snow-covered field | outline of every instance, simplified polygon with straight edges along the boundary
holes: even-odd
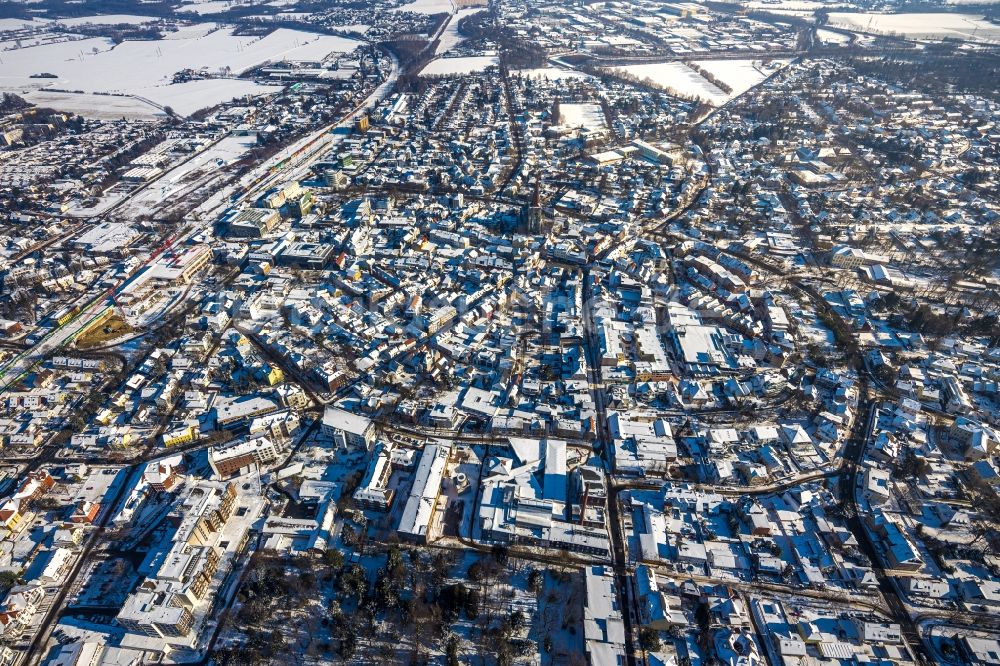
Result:
[[[600,104],[594,103],[560,103],[559,108],[559,120],[561,125],[575,128],[580,127],[593,131],[606,129],[606,119]]]
[[[180,12],[189,12],[201,15],[219,13],[227,11],[233,7],[235,3],[228,0],[210,0],[203,2],[190,2],[181,4],[177,9]]]
[[[450,18],[449,22],[441,35],[439,43],[435,53],[438,55],[443,55],[460,44],[464,39],[460,34],[458,28],[460,21],[472,15],[485,11],[485,8],[466,8],[459,11]]]
[[[485,70],[487,67],[500,64],[496,55],[491,56],[475,56],[448,58],[438,58],[430,62],[421,72],[421,76],[452,75],[468,74]]]
[[[518,74],[535,79],[546,79],[553,81],[590,78],[588,74],[575,70],[552,67],[543,68],[515,70],[511,73]]]
[[[835,12],[830,14],[829,21],[831,25],[859,31],[881,34],[898,34],[909,38],[924,39],[956,38],[970,41],[989,42],[1000,42],[1000,26],[991,23],[981,15],[975,14],[947,13],[908,13],[892,14]]]
[[[263,95],[281,90],[281,86],[262,85],[249,81],[237,79],[203,79],[165,86],[149,88],[143,91],[141,97],[148,99],[161,106],[170,106],[175,113],[183,115],[190,115],[201,109],[247,95]]]
[[[822,42],[834,44],[844,44],[849,42],[849,37],[846,35],[828,30],[818,29],[817,34],[818,39]]]
[[[276,88],[222,77],[171,85],[173,74],[189,68],[215,76],[235,76],[262,63],[284,60],[320,60],[332,53],[349,52],[361,43],[350,39],[286,29],[279,29],[262,38],[235,36],[230,29],[217,29],[205,35],[200,31],[186,31],[176,38],[156,41],[127,41],[115,46],[110,40],[97,38],[41,45],[4,52],[0,78],[0,90],[22,92],[46,88],[88,93],[98,92],[131,95],[174,107],[175,111],[186,114],[242,95],[268,93]],[[30,76],[43,72],[55,74],[57,78],[36,79]]]
[[[29,102],[38,106],[70,111],[89,118],[108,119],[119,119],[123,117],[133,119],[152,119],[165,116],[164,112],[150,103],[128,96],[117,96],[82,93],[63,93],[44,90],[39,90],[25,94],[24,98]]]
[[[765,63],[753,60],[695,60],[696,65],[706,70],[733,90],[727,93],[684,63],[676,62],[635,65],[617,68],[641,79],[648,79],[657,86],[685,97],[695,97],[717,106],[725,103],[756,85],[777,69],[787,64],[788,60],[776,60]]]
[[[814,11],[825,7],[828,8],[839,5],[841,7],[850,6],[850,3],[828,3],[815,0],[751,0],[748,2],[744,2],[743,5],[748,8],[764,10]]]
[[[5,18],[0,18],[0,32],[19,30],[29,28],[36,28],[45,27],[50,22],[46,19],[27,19]]]
[[[633,65],[615,68],[643,80],[648,79],[652,84],[665,90],[686,97],[695,97],[714,104],[724,103],[728,98],[727,94],[680,61],[679,62],[658,63]]]
[[[455,7],[451,0],[414,0],[393,10],[395,11],[405,11],[414,13],[430,15],[444,13],[454,13]]]
[[[102,15],[57,19],[56,22],[63,25],[71,27],[85,25],[120,25],[125,24],[134,25],[138,25],[160,21],[161,19],[155,17],[121,14]]]
[[[773,60],[765,63],[753,60],[699,60],[694,63],[733,89],[729,97],[737,96],[759,83],[768,76],[790,62],[786,59]]]

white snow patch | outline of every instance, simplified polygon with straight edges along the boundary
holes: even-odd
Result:
[[[110,14],[108,15],[99,15],[82,17],[66,18],[58,19],[54,22],[71,27],[85,25],[139,25],[158,22],[164,19],[155,17],[124,14]]]
[[[643,80],[649,80],[653,85],[683,97],[698,98],[716,105],[724,103],[728,98],[725,92],[705,79],[696,72],[682,62],[667,62],[624,66],[617,69]]]
[[[175,113],[186,116],[192,114],[201,109],[211,107],[247,95],[255,96],[280,91],[283,87],[262,85],[251,81],[236,79],[204,79],[169,85],[149,88],[142,91],[142,96],[164,107],[169,106]]]
[[[835,44],[847,44],[851,39],[846,35],[840,33],[822,29],[817,29],[817,37],[821,42]]]
[[[420,76],[449,75],[467,74],[482,71],[491,66],[495,66],[500,63],[496,55],[490,56],[476,56],[445,58],[438,58],[430,62],[421,72]]]
[[[413,0],[413,1],[393,9],[393,11],[408,12],[430,15],[444,13],[452,13],[456,10],[452,0]]]
[[[948,37],[980,42],[1000,42],[1000,26],[994,24],[977,14],[947,13],[906,13],[894,14],[835,12],[830,14],[829,23],[834,26],[873,34],[897,34],[914,39],[938,39]]]
[[[559,103],[559,121],[560,125],[576,128],[581,127],[593,131],[606,129],[606,120],[600,104],[594,103]]]
[[[733,91],[727,96],[731,98],[741,94],[758,84],[771,74],[787,64],[791,61],[783,58],[765,62],[753,60],[699,60],[694,63],[701,67],[723,83],[729,86]]]
[[[210,0],[205,2],[196,2],[184,3],[177,7],[177,12],[188,12],[200,15],[212,14],[226,12],[238,4],[225,0]]]
[[[647,79],[657,86],[681,96],[698,98],[717,106],[724,104],[731,99],[745,92],[759,83],[776,70],[786,65],[789,61],[779,59],[765,63],[753,60],[701,60],[694,63],[731,88],[730,92],[725,91],[685,64],[677,62],[635,65],[617,68],[641,79]]]
[[[45,27],[51,22],[47,19],[36,18],[30,19],[2,18],[0,21],[0,32],[12,31],[26,29]]]
[[[546,79],[553,81],[590,78],[590,75],[579,71],[554,67],[516,70],[512,73],[535,79]]]
[[[453,49],[464,41],[464,39],[459,32],[459,22],[472,15],[485,11],[485,8],[465,8],[451,16],[444,30],[441,35],[435,54],[442,55]]]
[[[126,41],[116,46],[108,39],[90,39],[41,45],[4,52],[4,64],[0,72],[0,90],[19,91],[47,88],[89,93],[96,92],[126,94],[174,106],[176,111],[186,113],[241,95],[268,92],[275,88],[221,78],[171,85],[173,74],[185,69],[202,71],[210,76],[234,76],[261,64],[277,61],[321,60],[330,54],[349,52],[362,43],[355,40],[294,30],[279,29],[262,38],[235,36],[229,28],[204,35],[189,33],[175,39],[152,41]],[[48,71],[56,75],[56,79],[33,79],[30,75]]]
[[[123,117],[133,119],[154,119],[165,115],[160,109],[148,102],[129,96],[118,96],[81,93],[64,93],[45,90],[38,90],[25,94],[24,99],[33,104],[65,112],[71,112],[88,118],[107,119],[119,119]]]

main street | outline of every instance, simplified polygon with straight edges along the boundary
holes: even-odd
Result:
[[[624,533],[617,494],[609,493],[608,502],[608,520],[612,546],[612,566],[625,634],[625,659],[628,666],[644,662],[643,658],[637,655],[633,618],[639,618],[633,583],[635,571],[628,565],[627,542]],[[601,384],[600,357],[598,338],[590,307],[593,296],[591,289],[591,277],[589,269],[583,269],[581,276],[583,295],[583,315],[585,350],[589,386],[597,412],[596,421],[596,446],[603,458],[608,477],[614,472],[614,445],[607,428],[606,396]]]

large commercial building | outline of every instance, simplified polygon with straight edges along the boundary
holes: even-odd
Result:
[[[450,451],[448,445],[427,445],[422,452],[420,462],[415,473],[411,489],[397,530],[401,537],[420,542],[426,542],[441,489],[441,484]]]
[[[185,502],[171,513],[167,519],[176,526],[172,547],[163,558],[158,560],[154,573],[148,576],[127,599],[117,617],[118,623],[130,632],[164,640],[168,643],[177,642],[187,645],[194,625],[196,609],[207,602],[213,578],[219,567],[220,536],[234,512],[237,500],[236,489],[231,483],[223,487],[193,487]]]
[[[260,436],[232,442],[210,448],[208,455],[210,465],[218,478],[227,479],[254,465],[267,465],[277,462],[282,454],[287,450],[281,443],[266,436]]]
[[[344,447],[362,447],[366,449],[370,449],[375,440],[375,426],[370,418],[335,407],[327,406],[324,412],[322,424],[322,432],[327,436],[332,438],[337,445]]]

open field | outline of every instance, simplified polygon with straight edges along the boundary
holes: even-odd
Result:
[[[131,333],[134,330],[119,314],[115,314],[100,324],[94,325],[85,331],[77,338],[76,343],[79,348],[84,349],[102,345],[115,339]]]
[[[454,4],[449,0],[413,0],[413,1],[403,5],[394,9],[394,11],[403,11],[430,15],[444,13],[451,13],[455,11]]]
[[[497,56],[467,56],[469,57],[439,58],[429,63],[421,72],[422,76],[466,74],[483,70],[499,63]]]
[[[23,98],[35,105],[73,112],[85,117],[101,119],[119,119],[123,117],[131,119],[154,119],[165,116],[163,111],[151,103],[128,96],[101,95],[86,93],[66,93],[49,91],[43,89],[24,94]]]
[[[718,106],[741,94],[759,83],[770,74],[788,62],[784,60],[776,60],[765,63],[754,60],[730,60],[703,60],[693,62],[732,89],[728,92],[711,82],[689,66],[681,62],[656,63],[626,66],[616,68],[641,79],[649,79],[652,84],[684,97],[697,98]]]
[[[459,32],[458,26],[461,21],[472,15],[485,11],[485,8],[465,8],[460,10],[450,18],[448,23],[441,36],[436,51],[436,55],[442,55],[453,49],[462,43],[464,39]]]
[[[282,60],[321,60],[333,53],[349,52],[361,43],[356,40],[280,28],[262,38],[237,36],[229,29],[214,29],[204,35],[204,25],[197,30],[185,31],[175,38],[156,41],[127,41],[117,45],[106,39],[89,39],[48,44],[4,52],[4,65],[0,74],[0,90],[19,92],[48,88],[83,93],[115,93],[135,96],[161,106],[171,106],[179,113],[186,114],[247,94],[255,95],[274,91],[274,87],[229,78],[263,63]],[[187,68],[215,78],[172,84],[173,75]],[[56,78],[30,78],[42,72],[54,74]],[[89,110],[91,100],[86,100],[81,110]],[[77,109],[67,105],[62,109],[73,111]]]
[[[701,76],[682,62],[670,62],[633,65],[615,68],[643,80],[649,80],[652,84],[665,90],[686,97],[698,98],[717,105],[726,102],[727,96],[725,92]]]
[[[560,105],[560,124],[571,127],[582,127],[592,131],[606,129],[606,119],[600,105],[596,103],[565,103]]]
[[[162,19],[155,17],[126,14],[108,14],[103,15],[57,19],[56,22],[71,27],[85,25],[120,25],[125,24],[134,25],[138,25],[160,21]]]
[[[981,15],[954,13],[905,13],[895,14],[835,12],[830,14],[829,20],[831,25],[861,32],[880,34],[897,34],[908,38],[921,39],[933,39],[954,38],[968,41],[987,42],[1000,42],[1000,26],[990,22]]]

